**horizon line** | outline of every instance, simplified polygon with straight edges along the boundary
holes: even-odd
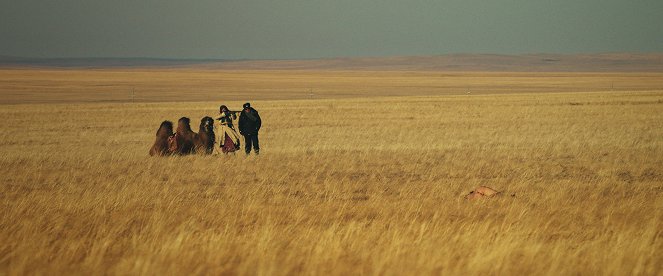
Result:
[[[138,59],[153,60],[188,61],[275,61],[298,60],[321,60],[344,59],[379,58],[412,57],[427,57],[442,56],[465,55],[490,56],[524,56],[547,55],[567,56],[588,55],[612,55],[619,54],[642,55],[663,55],[663,51],[651,52],[622,52],[617,51],[613,52],[589,52],[567,53],[543,52],[536,52],[513,54],[482,52],[461,52],[440,54],[418,55],[377,55],[373,56],[369,55],[347,56],[321,57],[279,58],[216,58],[178,57],[161,57],[139,56],[123,57],[101,56],[69,57],[64,56],[52,57],[42,57],[20,56],[6,55],[0,54],[0,60],[5,59],[43,60],[78,60],[93,59],[116,60],[134,60]]]

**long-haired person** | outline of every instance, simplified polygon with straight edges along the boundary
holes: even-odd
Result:
[[[218,133],[220,148],[223,153],[227,153],[234,152],[238,150],[240,146],[240,137],[234,127],[233,120],[237,119],[236,113],[229,110],[225,105],[221,105],[219,111],[220,115],[217,119],[219,122],[219,129]]]

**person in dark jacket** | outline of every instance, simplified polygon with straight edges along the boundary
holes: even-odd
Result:
[[[250,154],[252,146],[256,154],[259,154],[260,147],[259,146],[258,133],[260,129],[261,125],[261,119],[257,111],[250,106],[250,103],[245,103],[243,106],[243,110],[240,115],[238,124],[240,133],[242,135],[245,137],[245,150],[246,154]]]

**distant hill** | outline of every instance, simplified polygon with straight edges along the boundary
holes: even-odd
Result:
[[[515,55],[479,54],[457,54],[430,56],[413,56],[338,58],[290,60],[222,60],[170,59],[138,58],[76,58],[38,59],[30,58],[0,57],[0,67],[62,67],[85,68],[124,67],[189,67],[213,69],[254,70],[342,70],[413,71],[493,71],[500,72],[504,71],[547,72],[663,72],[663,53],[602,53],[600,54],[537,54]]]
[[[17,66],[36,67],[91,68],[118,67],[148,67],[171,66],[203,65],[201,64],[212,63],[225,62],[225,60],[180,59],[141,58],[28,58],[18,57],[0,56],[0,67],[13,67]]]

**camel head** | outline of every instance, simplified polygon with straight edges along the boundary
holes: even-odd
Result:
[[[213,132],[214,124],[214,119],[208,116],[206,116],[201,119],[200,127],[200,131],[209,132]]]

